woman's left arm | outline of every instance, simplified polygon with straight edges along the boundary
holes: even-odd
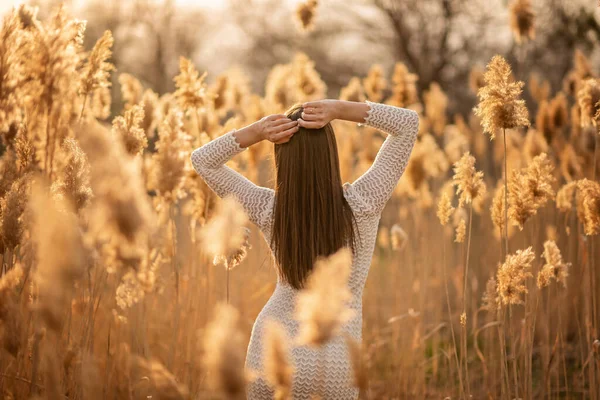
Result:
[[[262,229],[267,222],[263,216],[273,197],[274,190],[256,185],[239,173],[224,164],[232,158],[247,149],[251,145],[266,139],[275,143],[286,143],[297,130],[297,123],[282,115],[271,115],[244,128],[231,131],[215,139],[193,151],[191,157],[192,164],[195,170],[204,180],[209,187],[221,198],[231,194],[241,203],[250,220]]]

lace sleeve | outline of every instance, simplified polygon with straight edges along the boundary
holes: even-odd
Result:
[[[231,194],[241,203],[250,220],[263,230],[270,222],[270,207],[274,194],[273,189],[257,186],[245,177],[224,164],[234,156],[246,150],[241,147],[232,134],[236,131],[231,131],[192,151],[191,159],[194,169],[204,180],[209,187],[221,198]]]
[[[417,137],[419,120],[417,113],[407,109],[366,101],[370,108],[364,124],[380,130],[388,134],[388,136],[382,145],[371,167],[351,185],[371,212],[380,213],[391,195],[406,167],[411,152]]]

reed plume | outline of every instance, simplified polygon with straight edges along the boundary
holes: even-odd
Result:
[[[248,218],[245,212],[237,200],[232,197],[227,197],[217,205],[214,215],[202,229],[200,234],[204,250],[214,258],[221,258],[228,260],[248,245],[248,231],[243,227],[248,223]],[[235,265],[232,263],[225,266],[233,268]]]
[[[9,131],[9,126],[19,119],[20,98],[26,78],[25,73],[25,61],[24,52],[28,47],[24,41],[28,38],[21,31],[21,25],[18,12],[14,11],[5,16],[0,31],[0,136]],[[19,8],[25,9],[25,5]]]
[[[387,99],[387,103],[399,107],[405,108],[417,102],[418,98],[416,83],[419,80],[416,74],[410,73],[405,64],[399,62],[395,64],[392,79],[391,96]],[[429,101],[431,108],[431,112],[434,117],[438,117],[444,120],[445,116],[440,115],[440,111],[445,111],[447,99],[437,84],[433,84],[430,88],[430,93]],[[436,97],[441,91],[441,95],[438,99]],[[374,81],[373,84],[378,85]]]
[[[554,240],[549,240],[544,243],[544,251],[543,256],[546,262],[538,273],[537,280],[537,285],[539,289],[549,285],[550,282],[553,278],[556,282],[560,282],[566,289],[566,282],[569,275],[569,269],[572,263],[564,263],[559,249]]]
[[[355,387],[359,390],[359,398],[363,399],[367,398],[369,381],[367,365],[361,343],[346,333],[344,336],[349,353],[349,357],[351,362],[352,367],[353,383]]]
[[[534,158],[532,162],[527,167],[525,173],[525,179],[527,183],[527,190],[531,193],[531,197],[535,208],[538,209],[545,205],[548,201],[554,198],[555,194],[553,187],[552,187],[556,179],[554,177],[554,166],[546,153],[542,153]]]
[[[69,124],[76,98],[78,85],[72,83],[80,80],[76,72],[81,60],[81,50],[84,30],[86,25],[84,21],[69,19],[64,6],[60,6],[55,10],[50,18],[44,25],[40,24],[37,29],[32,30],[28,40],[31,47],[29,56],[25,58],[24,73],[28,75],[27,95],[40,100],[32,116],[36,124],[31,126],[39,136],[44,138],[44,147],[43,154],[44,170],[48,176],[52,176],[54,157],[57,141],[60,146],[65,134],[70,131]]]
[[[444,129],[443,136],[444,134],[444,151],[450,163],[455,163],[461,158],[463,154],[469,150],[470,146],[469,138],[460,130],[457,125],[447,125]]]
[[[537,130],[532,128],[528,128],[527,133],[523,146],[523,153],[528,163],[532,162],[534,158],[540,155],[549,151],[549,146],[547,141],[544,135]]]
[[[560,132],[563,128],[567,126],[569,119],[567,104],[567,100],[564,93],[560,92],[551,100],[549,107],[549,128],[555,135]]]
[[[349,321],[354,315],[353,311],[347,307],[347,303],[351,298],[351,294],[347,285],[352,261],[352,254],[349,248],[342,248],[329,257],[318,259],[312,272],[307,281],[305,288],[298,295],[296,304],[295,315],[300,324],[300,328],[297,338],[298,345],[306,345],[314,347],[321,347],[334,337],[339,331],[342,325]]]
[[[445,226],[448,222],[450,217],[453,213],[455,209],[452,205],[450,196],[447,192],[443,192],[440,197],[440,199],[438,203],[437,216],[442,226]]]
[[[575,49],[573,59],[573,69],[567,74],[563,80],[563,90],[572,97],[576,97],[581,88],[584,81],[593,77],[594,75],[592,71],[590,62],[583,52],[579,49]]]
[[[359,102],[364,102],[366,98],[360,79],[357,77],[353,77],[349,82],[347,86],[343,87],[340,91],[340,97],[339,95],[340,100],[352,101]]]
[[[368,100],[375,102],[380,102],[383,98],[385,89],[387,88],[388,83],[384,76],[383,70],[381,65],[375,64],[369,70],[367,76],[363,80],[363,86],[365,90]]]
[[[510,26],[517,43],[520,43],[527,39],[533,40],[535,37],[535,30],[534,25],[535,15],[532,9],[530,0],[513,0],[510,6]]]
[[[486,192],[486,186],[483,180],[483,172],[475,170],[475,158],[467,151],[460,160],[454,164],[454,172],[453,181],[456,187],[456,193],[459,199],[459,208],[467,204],[471,204],[479,197],[483,196]]]
[[[0,348],[4,349],[7,353],[16,358],[22,346],[21,339],[22,315],[18,307],[19,301],[17,289],[23,279],[24,271],[21,264],[17,264],[0,277]]]
[[[523,230],[524,224],[529,218],[537,213],[537,206],[534,200],[533,193],[529,188],[529,182],[525,173],[521,171],[513,171],[509,181],[509,204],[508,211],[509,217],[515,226],[518,226],[520,230]]]
[[[75,282],[83,275],[87,258],[85,252],[82,236],[75,216],[66,204],[55,198],[50,197],[49,188],[39,181],[33,187],[30,203],[34,224],[31,228],[37,249],[37,268],[35,272],[34,280],[39,292],[39,300],[36,304],[36,309],[47,327],[54,332],[60,332],[64,321],[64,315],[63,311],[70,302]]]
[[[84,98],[81,115],[83,115],[88,95],[94,91],[101,88],[108,88],[111,86],[110,77],[110,73],[115,69],[114,65],[107,61],[111,58],[112,54],[113,38],[110,31],[105,31],[102,37],[96,43],[89,55],[88,60],[82,69],[81,74],[81,81],[79,91]]]
[[[122,142],[126,152],[131,156],[135,156],[142,153],[148,144],[146,134],[146,130],[141,127],[145,119],[144,107],[136,105],[125,111],[123,116],[115,117],[112,123],[112,133],[114,137]]]
[[[394,224],[390,231],[390,237],[391,241],[392,249],[398,251],[402,251],[406,246],[408,242],[408,235],[398,224]]]
[[[483,309],[490,311],[497,311],[500,307],[500,299],[498,295],[496,279],[492,275],[488,280],[486,284],[486,288],[483,295],[482,299],[483,305]]]
[[[585,235],[597,235],[600,231],[600,183],[585,179],[577,182],[578,193],[581,195],[582,207],[581,214],[582,218],[581,219],[584,226]]]
[[[124,106],[125,110],[127,110],[140,102],[143,92],[143,87],[139,80],[133,76],[129,74],[125,73],[121,73],[118,79],[121,86],[121,92],[122,98],[124,102]]]
[[[63,143],[63,148],[67,156],[67,161],[58,180],[53,183],[52,188],[53,192],[65,197],[73,206],[75,211],[78,212],[87,206],[94,195],[90,186],[90,170],[87,158],[85,154],[75,139],[67,138]]]
[[[96,123],[87,123],[78,128],[80,143],[88,158],[90,165],[90,182],[94,195],[95,200],[92,206],[90,223],[92,231],[96,234],[98,239],[106,240],[111,245],[103,248],[115,253],[110,256],[112,262],[107,264],[108,271],[113,272],[121,265],[138,269],[141,263],[145,239],[154,231],[153,215],[147,194],[142,181],[138,162],[127,155],[121,143],[110,139],[110,133]]]
[[[528,111],[523,100],[518,97],[521,95],[524,82],[513,82],[511,69],[509,65],[503,57],[497,55],[492,58],[484,75],[485,85],[478,92],[479,102],[478,106],[474,108],[474,113],[481,118],[482,125],[486,133],[490,134],[491,139],[494,139],[497,131],[501,129],[513,129],[522,126],[529,126]]]
[[[476,65],[470,70],[469,77],[469,87],[471,91],[476,95],[480,89],[485,85],[484,71],[481,67]]]
[[[466,223],[465,219],[461,218],[458,225],[457,224],[455,235],[455,242],[458,243],[463,243],[465,239],[466,233]]]
[[[310,59],[305,53],[299,52],[295,56],[291,64],[291,76],[289,82],[291,92],[295,95],[295,102],[301,102],[319,99],[325,97],[327,88],[326,85],[315,68],[315,62]]]
[[[531,265],[535,257],[532,247],[523,250],[519,250],[514,254],[507,255],[505,262],[500,265],[497,272],[497,291],[503,305],[512,305],[523,304],[521,295],[528,292],[525,282],[526,279],[533,276],[530,271]]]
[[[581,112],[581,127],[592,126],[598,126],[600,121],[600,79],[588,79],[583,81],[583,85],[576,95]]]
[[[298,23],[301,30],[305,32],[308,32],[313,30],[315,26],[316,10],[318,4],[318,0],[306,0],[306,1],[299,3],[296,9],[295,18]]]
[[[264,367],[266,380],[274,390],[274,399],[279,400],[285,400],[291,398],[291,393],[293,381],[294,367],[289,359],[290,352],[289,349],[289,341],[288,336],[284,328],[278,322],[272,321],[268,321],[265,330]]]
[[[140,101],[140,105],[142,106],[144,114],[143,120],[141,122],[140,126],[143,130],[147,139],[149,137],[152,138],[155,136],[155,129],[159,118],[158,114],[159,104],[159,100],[158,96],[155,92],[150,89],[147,89],[142,96],[142,100]]]
[[[26,175],[13,182],[9,190],[4,197],[0,198],[0,248],[6,251],[12,251],[21,244],[23,237],[24,227],[24,213],[26,209],[31,177]]]
[[[290,106],[294,102],[292,95],[288,89],[288,78],[291,73],[291,66],[288,64],[278,64],[271,69],[268,75],[265,85],[265,97],[268,103],[276,110],[283,110]]]
[[[168,202],[173,202],[180,196],[185,175],[190,168],[189,163],[189,155],[191,152],[191,137],[183,130],[183,117],[182,112],[173,107],[158,128],[158,135],[159,139],[155,145],[157,150],[152,157],[153,166],[149,186],[157,191],[161,198]]]
[[[495,190],[490,211],[492,221],[495,227],[498,231],[499,235],[498,237],[502,237],[503,233],[506,228],[504,216],[505,211],[504,192],[504,186],[503,182],[499,181]]]
[[[166,367],[157,360],[147,360],[138,356],[131,357],[131,373],[133,377],[139,379],[139,382],[135,389],[136,394],[143,395],[144,398],[155,398],[169,400],[184,400],[189,399],[189,392],[185,385],[179,383],[174,375],[168,371]]]
[[[244,370],[245,349],[242,335],[238,329],[239,314],[236,309],[231,306],[219,303],[215,309],[213,319],[206,327],[203,342],[204,353],[203,364],[207,373],[209,387],[230,399],[245,399],[245,386],[249,380],[249,376]]]
[[[440,85],[434,82],[430,85],[429,90],[424,92],[423,98],[425,105],[425,114],[432,126],[434,133],[439,136],[442,134],[447,122],[446,117],[446,111],[448,103],[448,98],[441,88]]]
[[[208,72],[204,72],[201,76],[190,60],[184,57],[180,57],[180,73],[174,78],[176,89],[174,95],[177,100],[179,105],[182,110],[192,110],[196,112],[203,111],[211,104],[214,95],[208,91],[207,86],[204,80]]]

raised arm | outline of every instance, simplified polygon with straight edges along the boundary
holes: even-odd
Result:
[[[258,186],[237,172],[225,165],[232,157],[242,152],[251,145],[263,140],[267,140],[277,143],[283,143],[289,140],[297,128],[297,123],[282,115],[272,115],[242,129],[231,131],[192,151],[191,159],[194,169],[204,180],[209,187],[221,198],[231,194],[241,203],[250,220],[262,229],[269,220],[265,217],[274,194],[272,189]]]
[[[405,169],[417,136],[419,119],[417,113],[411,110],[367,101],[365,103],[329,100],[318,102],[305,103],[305,114],[300,122],[301,126],[311,127],[332,119],[340,119],[362,123],[380,130],[388,135],[381,147],[371,167],[351,185],[371,211],[379,214],[391,196],[396,185]]]

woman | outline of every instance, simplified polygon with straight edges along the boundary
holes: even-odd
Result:
[[[353,260],[349,283],[353,298],[350,304],[356,315],[342,330],[360,342],[362,321],[362,294],[374,249],[380,216],[406,166],[416,138],[418,129],[418,115],[414,111],[377,103],[321,100],[294,107],[284,115],[270,115],[242,129],[232,131],[195,150],[192,155],[192,162],[195,169],[219,196],[233,195],[241,202],[251,221],[259,227],[270,246],[278,271],[277,286],[272,296],[256,319],[251,336],[246,362],[248,368],[261,374],[264,328],[266,320],[273,319],[285,326],[290,337],[295,338],[299,325],[294,319],[294,305],[298,290],[302,288],[317,256],[328,256],[344,246],[352,247]],[[297,346],[292,348],[291,355],[295,370],[293,388],[293,399],[308,399],[320,387],[324,399],[356,399],[359,392],[352,387],[351,368],[344,340],[340,336],[330,342],[321,350]],[[371,167],[352,184],[341,182],[336,139],[330,122],[335,119],[357,122],[379,129],[388,135]],[[275,189],[256,186],[247,179],[224,165],[230,158],[262,140],[274,142],[276,181]],[[270,399],[274,394],[260,375],[248,388],[248,399]],[[320,359],[326,365],[318,367],[319,351],[326,352]],[[316,376],[320,368],[324,376]]]

